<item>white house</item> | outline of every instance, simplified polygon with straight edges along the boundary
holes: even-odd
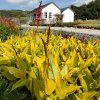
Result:
[[[41,17],[42,17],[43,24],[51,24],[56,23],[56,19],[55,15],[58,14],[63,14],[63,20],[62,20],[64,23],[69,22],[74,22],[74,13],[70,8],[66,8],[60,9],[55,3],[51,2],[42,6],[42,13]],[[36,16],[37,8],[32,11],[31,12],[31,13],[29,17],[30,21],[32,21]]]
[[[42,7],[42,19],[44,19],[44,23],[49,23],[47,24],[51,23],[54,23],[55,19],[56,19],[55,14],[60,14],[61,10],[60,9],[57,5],[53,3],[51,3],[47,4],[47,5]]]
[[[63,21],[64,23],[69,22],[74,22],[74,12],[71,10],[73,9],[71,9],[67,7],[68,8],[63,8],[62,11],[63,16],[64,14],[63,19]]]

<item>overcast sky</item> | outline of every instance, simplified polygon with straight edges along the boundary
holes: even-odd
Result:
[[[39,5],[39,1],[41,0],[0,0],[0,9],[8,9],[6,10],[11,9],[16,9],[27,10],[31,10],[35,8]],[[47,3],[52,2],[56,3],[60,8],[67,7],[73,4],[75,5],[79,5],[78,6],[86,3],[86,4],[94,0],[42,0],[42,3],[43,5]]]

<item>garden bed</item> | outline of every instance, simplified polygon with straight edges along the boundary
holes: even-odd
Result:
[[[83,37],[82,39],[78,39],[71,35],[58,34],[57,32],[51,32],[50,28],[46,30],[45,34],[41,34],[38,30],[37,32],[33,30],[28,30],[25,35],[15,36],[13,35],[8,39],[4,42],[0,41],[0,77],[6,79],[8,83],[6,87],[9,87],[9,91],[13,93],[15,92],[13,91],[21,92],[21,96],[22,95],[26,96],[26,99],[29,95],[31,98],[38,100],[48,100],[46,99],[55,100],[82,100],[99,100],[100,98],[100,78],[99,80],[100,72],[100,39],[93,39],[87,40]],[[20,96],[20,97],[18,100],[26,100]],[[17,94],[14,100],[17,100]],[[8,99],[8,95],[7,93],[7,97]],[[74,32],[73,35],[75,35]]]

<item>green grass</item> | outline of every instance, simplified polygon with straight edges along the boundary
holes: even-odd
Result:
[[[91,28],[100,29],[100,20],[87,20],[85,21],[75,21],[79,24],[75,25],[76,26],[82,28]]]

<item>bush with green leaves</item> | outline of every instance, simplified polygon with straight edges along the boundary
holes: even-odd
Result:
[[[2,41],[7,40],[7,39],[10,35],[14,33],[15,35],[18,31],[18,30],[15,23],[12,19],[1,18],[0,21],[0,38]]]
[[[11,31],[9,27],[8,26],[0,25],[0,36],[1,40],[6,40],[9,35],[11,35],[12,32]]]

